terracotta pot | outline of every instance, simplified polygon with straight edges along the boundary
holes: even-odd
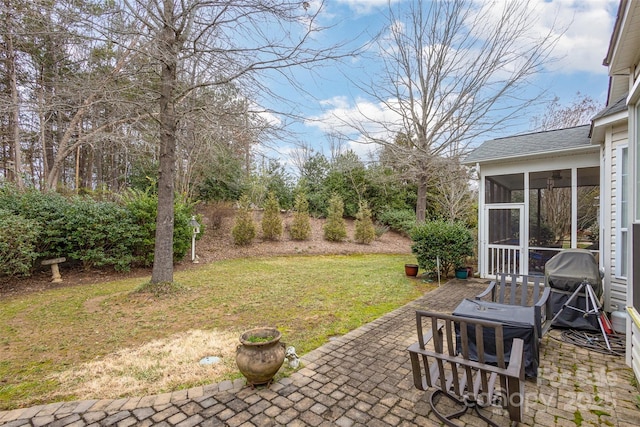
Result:
[[[253,386],[257,385],[268,384],[273,378],[283,363],[285,356],[285,347],[283,343],[280,344],[281,334],[276,328],[257,328],[245,332],[240,337],[241,344],[237,347],[236,356],[236,363],[240,371],[246,378],[249,385]]]
[[[413,277],[417,276],[418,270],[419,270],[419,266],[415,264],[405,264],[405,273],[407,276],[411,276]]]

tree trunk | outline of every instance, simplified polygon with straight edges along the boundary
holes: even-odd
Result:
[[[5,23],[8,29],[5,41],[6,51],[6,65],[10,88],[11,98],[11,102],[10,115],[8,123],[9,138],[11,143],[13,158],[13,169],[10,176],[13,180],[18,188],[23,188],[22,169],[22,162],[20,138],[20,109],[17,80],[16,61],[15,53],[13,43],[11,15],[7,13]],[[5,1],[5,6],[10,10],[8,2]]]
[[[82,187],[89,189],[93,188],[93,178],[92,176],[94,160],[94,150],[92,146],[86,148],[84,152],[83,159],[82,176],[81,183]]]
[[[177,38],[173,31],[173,0],[164,0],[164,25],[159,42],[159,49],[163,59],[162,64],[159,120],[160,124],[160,148],[158,190],[158,203],[154,255],[151,283],[155,284],[173,282],[174,183],[176,156],[176,131],[177,127],[173,99],[174,88],[177,76]]]
[[[419,223],[424,223],[426,219],[427,195],[428,183],[428,179],[426,175],[420,175],[418,178],[417,201],[416,202],[416,221]]]

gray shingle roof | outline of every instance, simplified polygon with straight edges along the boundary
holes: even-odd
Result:
[[[596,114],[592,119],[592,122],[600,118],[608,116],[628,109],[626,102],[627,95],[625,95]]]
[[[587,148],[591,146],[590,135],[590,125],[583,125],[577,127],[526,134],[495,139],[486,141],[467,155],[463,162],[465,164],[473,164],[479,162],[529,156],[539,154],[558,152],[583,148]]]

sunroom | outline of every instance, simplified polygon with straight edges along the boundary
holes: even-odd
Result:
[[[513,136],[486,141],[467,156],[463,163],[476,169],[479,177],[478,266],[481,277],[491,277],[500,272],[519,274],[544,274],[544,264],[558,252],[567,248],[584,248],[593,252],[597,257],[600,251],[600,214],[599,207],[600,185],[600,145],[591,143],[589,125],[570,128]]]

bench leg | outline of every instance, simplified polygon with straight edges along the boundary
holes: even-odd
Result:
[[[63,281],[59,271],[58,264],[51,264],[52,278],[52,283],[59,283]]]
[[[508,378],[508,394],[507,398],[509,399],[507,408],[508,410],[510,419],[515,422],[521,422],[523,417],[523,409],[524,401],[523,403],[524,393],[524,382],[518,380],[513,378]]]
[[[486,423],[488,427],[499,427],[499,425],[484,415],[481,411],[486,406],[468,398],[464,398],[461,400],[439,389],[437,389],[432,393],[429,401],[434,414],[435,414],[438,419],[448,426],[453,427],[459,427],[459,424],[453,422],[452,420],[460,418],[463,415],[470,409],[475,412],[478,417]],[[438,407],[438,403],[442,397],[448,398],[453,404],[458,406],[460,409],[454,412],[447,414],[443,413]]]

